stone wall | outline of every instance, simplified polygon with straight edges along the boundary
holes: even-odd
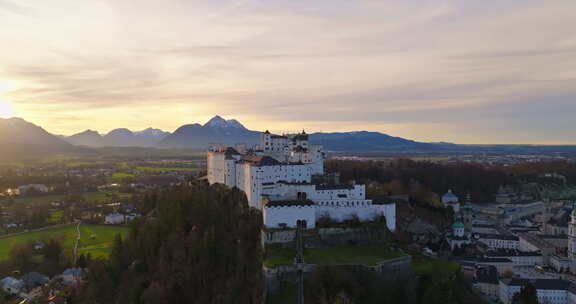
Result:
[[[356,228],[322,228],[312,229],[304,231],[305,248],[320,248],[364,244],[384,243],[390,239],[390,232],[386,227],[378,226],[368,226]],[[275,229],[273,230],[266,230],[263,235],[264,241],[268,244],[283,243],[287,244],[293,242],[295,237],[295,229],[285,229],[283,230]]]
[[[381,276],[382,280],[397,281],[401,280],[412,281],[416,280],[412,264],[412,256],[406,256],[381,262],[374,266],[369,266],[358,264],[332,265],[330,267],[335,267],[349,272],[362,271],[376,272]],[[297,266],[293,265],[286,265],[273,268],[264,268],[264,272],[266,285],[267,295],[276,292],[282,282],[296,282],[297,276]],[[306,278],[309,278],[319,265],[313,264],[304,264],[303,269]]]

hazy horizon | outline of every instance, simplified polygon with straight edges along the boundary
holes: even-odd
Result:
[[[116,128],[140,130],[152,127],[172,132],[183,124],[204,123],[214,115],[238,120],[249,129],[279,132],[305,129],[310,132],[375,131],[423,142],[451,142],[463,144],[576,144],[573,121],[576,111],[576,1],[505,1],[491,2],[465,1],[368,1],[321,0],[312,2],[239,0],[235,1],[162,1],[142,0],[64,1],[0,0],[0,38],[5,46],[0,61],[0,117],[19,117],[36,124],[54,134],[70,135],[89,129],[104,133]]]

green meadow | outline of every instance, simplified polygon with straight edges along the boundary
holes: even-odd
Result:
[[[30,241],[39,241],[53,239],[60,241],[67,254],[72,254],[73,249],[76,236],[76,223],[64,226],[51,228],[40,231],[29,232],[10,237],[0,239],[0,260],[8,258],[10,252],[13,247],[20,244],[24,244]],[[90,225],[81,224],[80,227],[81,238],[79,244],[79,253],[91,253],[93,257],[107,257],[112,246],[113,241],[117,233],[125,237],[129,232],[130,227],[118,226]]]
[[[16,198],[14,203],[21,204],[46,204],[64,199],[67,196],[63,194],[59,194],[55,195],[48,195],[32,196]],[[86,201],[91,202],[95,202],[103,200],[111,197],[112,196],[116,196],[121,199],[122,198],[128,198],[132,195],[129,193],[122,193],[115,191],[108,191],[104,192],[90,192],[82,193],[82,195]]]
[[[347,246],[326,248],[304,249],[304,261],[309,264],[328,265],[353,264],[361,264],[369,266],[373,266],[380,262],[404,256],[403,252],[395,250],[384,244],[374,244],[376,245],[356,246]],[[286,248],[276,245],[266,247],[266,254],[264,263],[266,267],[272,268],[278,266],[292,264],[296,251],[292,248]]]

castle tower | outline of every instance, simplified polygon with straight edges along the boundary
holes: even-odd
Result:
[[[271,133],[267,130],[263,133],[261,133],[260,138],[260,146],[259,148],[264,151],[270,151],[271,147]]]
[[[571,213],[571,220],[568,226],[568,257],[570,260],[570,270],[572,273],[576,273],[576,207]]]

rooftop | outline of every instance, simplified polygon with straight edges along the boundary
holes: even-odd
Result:
[[[519,239],[519,237],[512,235],[493,234],[491,234],[479,233],[478,235],[480,239],[492,239],[505,240],[518,241]]]
[[[482,258],[478,258],[475,260],[479,263],[512,263],[512,260],[511,260],[507,258],[496,258],[484,257],[480,257]]]
[[[268,156],[248,155],[243,155],[240,161],[246,163],[250,163],[257,166],[272,166],[281,165],[282,163],[277,160],[273,158]]]
[[[495,284],[495,285],[499,284],[498,277],[498,272],[495,266],[490,265],[488,266],[478,268],[475,275],[476,275],[476,282],[481,283],[491,284]]]
[[[269,201],[264,205],[267,207],[279,207],[298,206],[313,206],[315,205],[313,201],[309,200],[280,200],[276,201]]]
[[[570,282],[568,281],[556,279],[535,279],[535,280],[515,278],[508,279],[502,280],[504,284],[511,286],[524,286],[528,284],[528,283],[532,283],[537,289],[542,290],[566,290],[570,287]]]
[[[332,185],[328,184],[323,184],[319,185],[316,185],[316,190],[350,190],[354,189],[354,186],[353,185],[345,184]]]

